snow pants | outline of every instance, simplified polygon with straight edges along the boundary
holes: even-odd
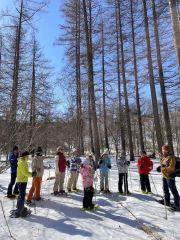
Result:
[[[126,173],[119,173],[119,174],[118,189],[121,194],[123,191],[123,182],[124,184],[124,193],[128,193],[128,174]]]
[[[174,200],[174,204],[175,206],[179,206],[180,205],[179,200],[179,194],[176,187],[175,180],[176,179],[169,179],[163,178],[163,188],[166,204],[168,204],[166,203],[170,204],[170,197],[169,188],[172,194],[173,194]]]
[[[108,172],[104,173],[100,172],[100,189],[101,191],[108,190],[109,190],[108,174]]]
[[[16,172],[12,173],[11,174],[11,180],[8,187],[7,194],[8,195],[12,195],[12,190],[15,183],[14,191],[13,189],[13,194],[18,194],[18,187],[17,182],[15,185],[16,179]]]
[[[37,201],[40,197],[40,193],[41,187],[42,177],[37,176],[39,177],[34,177],[32,181],[32,185],[30,190],[28,196],[27,200],[30,201],[31,201],[34,193],[35,193],[35,199],[37,199]]]
[[[24,204],[26,192],[27,182],[25,183],[18,183],[19,196],[18,196],[16,208],[17,208],[16,210],[16,214],[21,215],[22,212],[24,208]]]
[[[146,191],[147,189],[147,192],[151,192],[151,190],[149,178],[148,173],[147,175],[141,174],[140,175],[140,179],[141,189],[142,191]]]
[[[91,185],[91,187],[85,188],[84,191],[83,205],[83,209],[84,208],[92,207],[93,205],[92,201],[94,193],[94,189]]]
[[[72,189],[75,190],[77,189],[77,184],[79,173],[77,172],[71,172],[70,175],[70,177],[68,181],[67,189],[70,190]]]
[[[56,176],[54,186],[54,190],[53,188],[54,192],[59,192],[63,190],[65,176],[65,172],[58,172],[60,173],[56,173]]]

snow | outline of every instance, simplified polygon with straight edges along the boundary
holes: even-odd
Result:
[[[93,199],[95,203],[99,204],[100,208],[92,212],[81,212],[83,194],[82,190],[76,193],[69,194],[67,197],[56,197],[50,194],[53,188],[54,180],[47,180],[47,178],[55,175],[54,168],[46,169],[43,177],[42,188],[42,196],[44,200],[36,203],[36,208],[32,207],[32,215],[26,218],[19,218],[15,219],[9,218],[9,211],[15,208],[16,204],[16,200],[8,200],[5,196],[10,178],[10,173],[9,169],[0,175],[0,199],[2,202],[5,215],[8,225],[13,236],[17,240],[22,240],[23,238],[27,240],[48,240],[53,239],[68,240],[93,239],[104,240],[108,239],[123,240],[159,239],[176,240],[180,239],[179,228],[180,216],[180,212],[173,213],[167,210],[167,219],[165,219],[165,208],[154,200],[157,196],[143,195],[139,192],[139,178],[136,166],[136,162],[131,163],[129,174],[129,188],[132,193],[130,196],[121,196],[117,194],[118,176],[115,160],[113,160],[113,166],[109,174],[110,184],[110,189],[113,193],[109,195],[104,195],[96,194]],[[158,160],[154,160],[154,169],[150,176],[152,190],[155,194],[157,188],[158,194],[162,194],[161,175],[155,171],[158,164]],[[1,207],[0,214],[0,239],[3,240],[11,239],[5,219]],[[54,167],[54,161],[46,159],[44,165]],[[78,184],[78,188],[82,189],[82,184],[81,177],[79,177]],[[177,178],[177,187],[180,193],[180,178]],[[29,179],[27,190],[28,191],[31,185],[31,179]],[[96,186],[99,190],[99,180]],[[67,176],[65,180],[65,185],[67,185]],[[99,172],[97,171],[97,175],[99,179]]]

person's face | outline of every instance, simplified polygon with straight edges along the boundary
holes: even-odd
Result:
[[[18,155],[18,150],[15,150],[13,151],[14,155]]]
[[[165,157],[169,155],[169,152],[168,152],[164,150],[162,150],[163,156],[165,156]]]
[[[60,152],[63,153],[64,151],[63,147],[62,149],[61,147]]]

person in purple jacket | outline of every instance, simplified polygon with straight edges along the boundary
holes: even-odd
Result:
[[[8,159],[10,163],[11,171],[11,180],[8,187],[7,193],[7,197],[10,198],[15,198],[18,193],[19,193],[18,188],[17,182],[15,185],[16,180],[17,170],[18,156],[19,158],[18,147],[16,146],[14,146],[12,152],[9,156]],[[14,191],[13,189],[14,183],[15,184]],[[12,193],[13,190],[13,195]]]

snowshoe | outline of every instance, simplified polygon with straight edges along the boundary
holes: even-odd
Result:
[[[28,200],[24,203],[30,207],[34,207],[35,206],[35,202],[29,201]]]
[[[91,206],[93,207],[86,208],[82,208],[79,210],[84,211],[95,211],[98,207],[99,209],[99,205],[97,204],[95,205]]]
[[[17,197],[15,194],[10,194],[12,195],[7,195],[6,197],[13,200],[14,199]]]
[[[175,211],[180,212],[180,206],[174,206],[174,205],[170,207],[169,210],[169,211],[173,212],[177,212]]]
[[[164,199],[158,200],[159,199],[155,199],[155,201],[162,205],[164,205]],[[169,203],[166,203],[167,208],[168,207],[172,207],[173,204]]]

